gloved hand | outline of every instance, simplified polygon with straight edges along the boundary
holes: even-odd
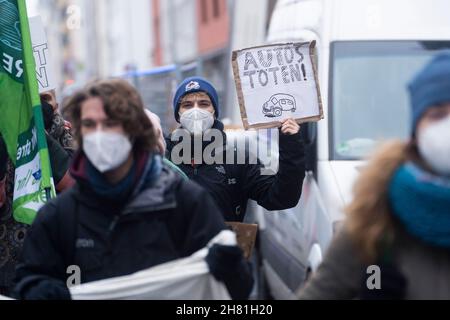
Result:
[[[247,299],[253,286],[253,279],[250,264],[244,259],[242,250],[237,246],[231,246],[215,244],[210,249],[207,256],[205,259],[210,269],[210,273],[214,276],[216,280],[224,282],[232,299],[239,299],[237,300]]]
[[[237,246],[233,246],[214,244],[209,250],[206,260],[209,267],[211,273],[217,280],[222,281],[227,278],[231,277],[236,273],[236,269],[243,260],[243,254],[241,249]]]
[[[71,295],[69,290],[64,282],[58,280],[50,279],[44,279],[31,286],[23,293],[21,298],[25,300],[71,300]]]
[[[381,274],[381,289],[369,289],[367,285],[367,279],[369,275],[365,272],[362,278],[361,289],[361,294],[360,298],[363,300],[400,300],[405,298],[406,291],[407,285],[407,281],[404,276],[396,266],[390,263],[382,263],[378,264]]]

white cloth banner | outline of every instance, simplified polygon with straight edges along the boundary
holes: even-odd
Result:
[[[117,300],[142,299],[157,300],[161,299],[176,300],[201,300],[205,299],[212,300],[229,300],[230,296],[224,284],[215,280],[215,278],[209,273],[209,269],[205,260],[210,246],[216,243],[226,245],[237,245],[236,236],[232,231],[224,230],[211,240],[207,246],[188,257],[168,262],[130,275],[107,279],[83,284],[69,288],[73,299],[76,300]]]

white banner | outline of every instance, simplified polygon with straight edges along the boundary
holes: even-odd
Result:
[[[162,299],[177,300],[229,300],[230,296],[224,284],[218,281],[210,274],[208,266],[205,260],[210,246],[215,243],[226,245],[237,245],[236,236],[232,231],[224,230],[211,240],[207,247],[200,250],[189,257],[172,261],[129,275],[87,283],[76,286],[70,288],[72,299],[77,300],[158,300]]]

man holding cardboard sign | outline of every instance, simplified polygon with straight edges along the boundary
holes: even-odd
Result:
[[[297,204],[300,198],[302,185],[305,173],[304,148],[300,133],[300,127],[296,121],[288,117],[280,121],[279,138],[279,168],[277,174],[267,175],[262,175],[262,165],[260,161],[250,162],[246,152],[244,164],[238,163],[233,155],[231,162],[229,157],[216,157],[229,150],[226,145],[226,135],[224,131],[224,126],[218,119],[220,112],[217,92],[211,83],[199,77],[193,77],[185,80],[179,85],[174,98],[174,116],[181,126],[167,138],[167,149],[166,156],[174,163],[190,178],[205,188],[214,198],[226,221],[243,222],[248,199],[256,200],[260,205],[269,210],[280,210],[293,207]],[[206,158],[209,149],[213,155],[214,161],[210,162]],[[233,148],[232,152],[240,152],[237,148]],[[200,139],[200,143],[195,142]]]

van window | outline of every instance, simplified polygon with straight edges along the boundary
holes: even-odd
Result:
[[[332,159],[341,160],[361,159],[370,153],[379,141],[394,138],[406,139],[409,135],[409,125],[410,109],[407,85],[416,72],[440,49],[450,48],[450,41],[342,41],[331,43],[330,84],[330,95],[329,104],[331,129],[330,134],[330,155]]]

